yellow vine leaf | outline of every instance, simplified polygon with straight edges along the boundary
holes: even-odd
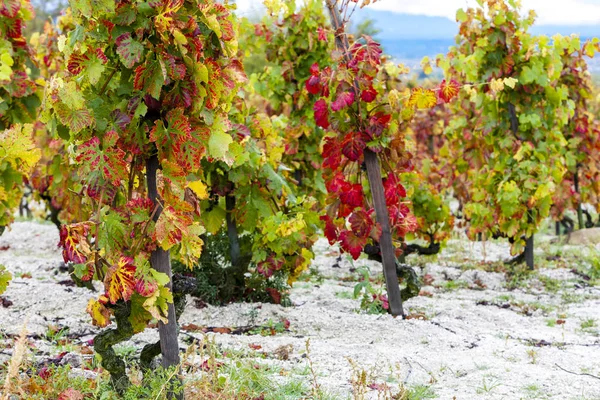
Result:
[[[133,293],[135,284],[136,283],[135,276],[136,267],[132,258],[128,257],[121,257],[116,265],[109,269],[104,282],[105,286],[106,294],[111,303],[114,304],[120,299],[128,301]]]
[[[207,190],[207,186],[201,181],[194,181],[188,183],[187,186],[189,188],[195,193],[199,200],[203,200],[208,199],[209,195]]]
[[[92,318],[92,324],[101,328],[105,327],[111,323],[110,318],[110,310],[104,306],[108,300],[105,295],[101,295],[98,300],[90,299],[87,306],[86,311]]]
[[[412,107],[415,107],[419,109],[427,109],[435,106],[437,102],[437,98],[435,93],[433,90],[420,88],[413,88],[408,104]]]

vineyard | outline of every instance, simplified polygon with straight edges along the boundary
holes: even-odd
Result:
[[[457,10],[455,44],[444,54],[425,58],[415,71],[388,57],[371,23],[356,25],[352,18],[372,0],[265,0],[262,20],[238,15],[235,4],[213,0],[71,0],[50,5],[30,0],[0,0],[0,399],[93,399],[600,399],[600,94],[586,65],[600,50],[600,40],[558,35],[550,37],[530,33],[537,14],[523,11],[518,1],[478,0],[479,7]]]

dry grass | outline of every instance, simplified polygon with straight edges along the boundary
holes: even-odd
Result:
[[[18,338],[16,338],[13,348],[14,349],[8,368],[4,383],[2,387],[1,400],[8,400],[13,392],[21,388],[19,372],[22,364],[25,358],[25,355],[28,349],[27,342],[27,320],[26,320],[19,334]]]

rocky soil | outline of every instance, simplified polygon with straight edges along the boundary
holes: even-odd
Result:
[[[538,250],[538,270],[524,281],[509,277],[502,271],[502,261],[510,257],[508,246],[500,242],[473,243],[453,239],[439,257],[408,259],[427,283],[420,296],[404,303],[410,319],[403,320],[386,315],[369,315],[359,310],[360,301],[351,296],[361,267],[369,268],[373,276],[380,274],[380,265],[361,259],[353,263],[344,256],[338,263],[338,250],[321,240],[317,244],[312,273],[291,290],[292,307],[267,304],[234,304],[224,307],[196,308],[191,298],[179,323],[216,327],[266,325],[285,320],[290,322],[288,331],[273,336],[208,333],[223,348],[247,350],[258,345],[267,353],[285,355],[264,360],[294,374],[307,369],[306,342],[310,338],[310,355],[320,387],[342,399],[351,398],[352,363],[372,373],[372,383],[400,384],[428,392],[431,399],[600,399],[600,288],[588,285],[581,275],[573,272],[572,260],[585,263],[587,259],[600,258],[600,250],[593,246],[565,246],[558,250],[542,240]],[[74,341],[84,344],[97,332],[85,312],[87,301],[99,294],[70,285],[68,273],[59,270],[62,260],[57,244],[58,234],[54,226],[32,222],[18,222],[0,237],[0,262],[15,275],[4,295],[4,306],[0,306],[0,363],[6,362],[12,354],[8,344],[25,323],[39,359],[54,357],[59,350],[48,340],[48,332],[67,326]],[[156,330],[149,330],[128,343],[140,349],[143,344],[156,340]],[[181,331],[182,351],[190,337],[202,338],[201,332]],[[73,354],[70,363],[77,364],[81,358],[94,356]],[[369,398],[377,398],[377,386],[373,385]]]

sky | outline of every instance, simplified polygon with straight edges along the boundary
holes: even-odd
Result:
[[[589,25],[600,24],[600,0],[522,0],[523,9],[534,9],[538,16],[535,24],[542,25]],[[454,21],[457,8],[477,7],[477,2],[473,0],[379,0],[367,7],[376,10],[410,14],[445,17]],[[262,0],[237,0],[238,8],[241,13],[248,13],[261,8]]]

